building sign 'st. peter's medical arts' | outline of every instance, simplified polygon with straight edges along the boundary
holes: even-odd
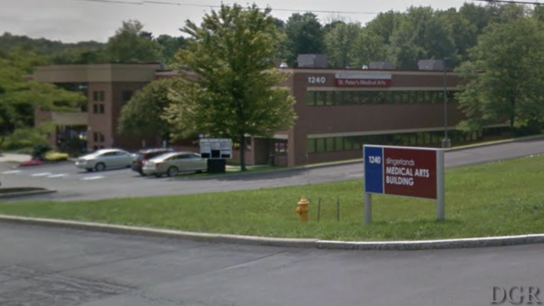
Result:
[[[335,75],[335,85],[338,87],[390,87],[392,82],[392,78],[391,74],[380,74],[358,73],[340,73]]]

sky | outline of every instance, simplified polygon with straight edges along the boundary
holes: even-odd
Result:
[[[261,8],[272,7],[272,16],[285,20],[295,12],[313,11],[323,24],[331,20],[341,18],[347,21],[357,21],[364,24],[372,20],[378,13],[392,10],[403,12],[410,6],[430,6],[437,9],[459,8],[465,2],[472,2],[461,0],[254,0],[250,1],[208,0],[156,0],[152,1],[136,0],[0,0],[0,34],[8,32],[14,35],[24,35],[34,38],[44,38],[66,42],[89,41],[106,42],[121,25],[122,21],[131,20],[138,20],[144,24],[144,30],[151,32],[156,36],[163,34],[177,36],[181,35],[179,29],[183,27],[187,19],[199,23],[204,15],[223,3],[227,4],[238,3],[244,5],[254,3]],[[475,1],[476,5],[483,3]],[[113,1],[107,3],[101,1]]]

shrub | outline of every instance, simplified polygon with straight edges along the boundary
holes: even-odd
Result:
[[[68,160],[69,156],[69,154],[65,153],[63,153],[52,150],[53,151],[48,151],[45,155],[44,160],[50,162],[55,162],[64,161]]]

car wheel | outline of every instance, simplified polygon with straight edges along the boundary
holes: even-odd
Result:
[[[138,173],[142,176],[146,176],[148,175],[142,172],[144,171],[139,171]]]
[[[100,172],[100,171],[104,171],[106,168],[105,164],[103,163],[98,163],[97,165],[96,163],[95,170],[95,171]]]
[[[179,172],[179,170],[175,167],[170,167],[167,172],[167,175],[170,177],[176,176]]]

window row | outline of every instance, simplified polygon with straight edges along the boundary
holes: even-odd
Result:
[[[105,135],[99,132],[93,132],[93,140],[95,143],[98,142],[104,142],[105,140]]]
[[[93,100],[96,101],[105,101],[105,91],[93,91]]]
[[[357,150],[361,150],[364,144],[386,145],[407,146],[440,146],[441,142],[444,137],[444,131],[434,131],[430,132],[409,133],[376,135],[354,136],[334,137],[307,139],[307,153],[319,153],[345,151]],[[452,143],[464,143],[474,141],[479,141],[483,139],[483,135],[499,135],[504,132],[508,128],[494,128],[483,132],[475,132],[469,133],[457,130],[448,131],[448,136]]]
[[[307,91],[306,100],[306,104],[310,106],[323,106],[364,104],[368,104],[421,103],[444,103],[444,90],[436,90],[434,91]],[[456,102],[455,91],[447,91],[446,96],[449,101]]]
[[[104,114],[105,112],[105,108],[104,104],[93,104],[93,113],[96,114]]]

